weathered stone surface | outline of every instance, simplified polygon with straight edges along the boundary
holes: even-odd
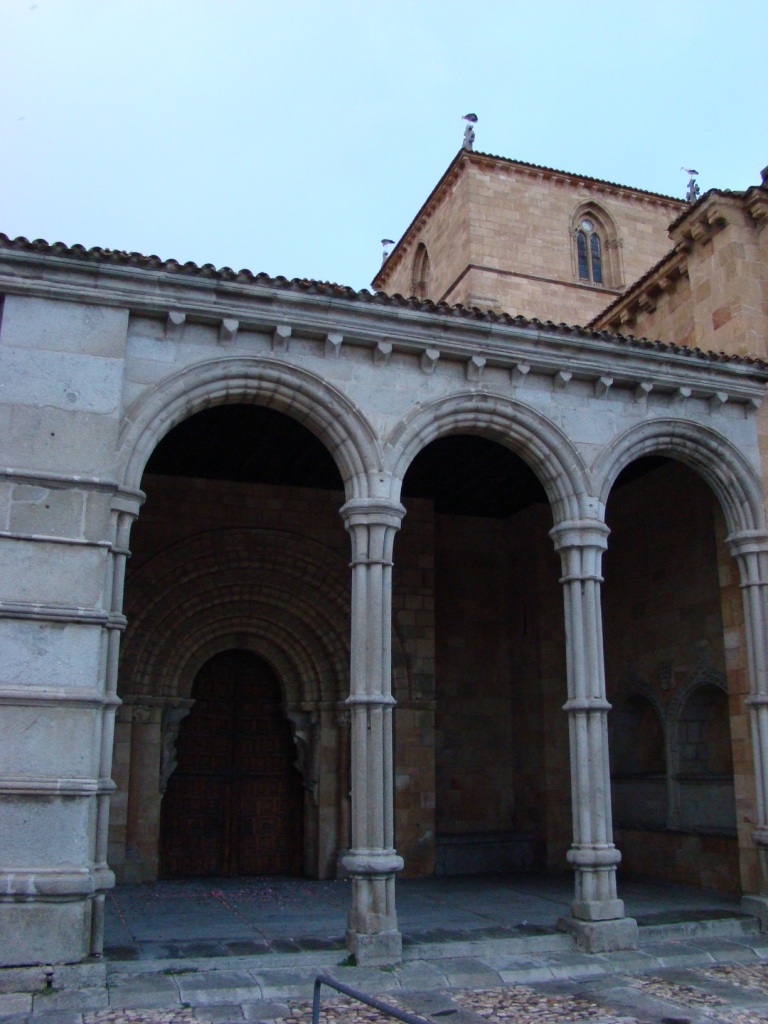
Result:
[[[347,947],[360,964],[394,963],[402,956],[394,876],[432,872],[437,837],[521,836],[529,863],[546,870],[572,865],[576,880],[571,933],[592,952],[633,945],[618,886],[611,814],[617,810],[628,865],[685,880],[764,893],[768,826],[757,809],[767,805],[765,689],[768,538],[763,477],[768,415],[759,408],[768,374],[762,364],[691,355],[691,344],[762,355],[765,240],[758,230],[765,189],[706,197],[697,207],[609,185],[599,203],[583,178],[532,175],[523,165],[472,154],[461,158],[452,201],[439,188],[426,218],[417,292],[559,319],[584,319],[666,248],[665,220],[682,211],[668,261],[599,322],[657,328],[680,347],[639,344],[568,328],[264,279],[213,289],[208,274],[116,262],[91,291],[100,258],[7,244],[0,284],[6,296],[0,343],[0,807],[0,933],[12,935],[8,964],[77,961],[100,949],[102,899],[112,880],[107,855],[125,880],[148,881],[163,871],[163,830],[202,667],[224,651],[245,650],[272,666],[279,680],[292,779],[301,790],[303,846],[290,869],[328,878],[340,869],[352,877]],[[264,427],[273,449],[231,481],[177,452],[155,474],[144,469],[175,426],[231,403],[289,417],[323,445],[332,466],[305,488],[312,450]],[[515,454],[494,468],[481,451],[450,484],[451,454],[434,463],[430,485],[410,492],[409,473],[430,445],[454,436],[493,441]],[[587,217],[605,244],[603,281],[581,274],[575,239]],[[307,911],[307,943],[336,948],[345,907]],[[198,450],[249,452],[255,441],[237,431],[223,438],[215,417]],[[479,514],[472,498],[508,487],[513,505]],[[382,270],[383,278],[408,282],[413,255]],[[425,907],[420,935],[432,946],[445,938]],[[242,793],[207,796],[213,808],[235,807]],[[299,952],[297,938],[287,931],[274,941]],[[248,794],[250,825],[265,818]],[[117,788],[109,833],[110,775]],[[468,908],[464,900],[450,926],[459,928]],[[602,614],[603,575],[612,610]]]

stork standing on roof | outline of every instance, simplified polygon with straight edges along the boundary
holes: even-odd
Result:
[[[475,133],[472,125],[477,123],[478,119],[477,115],[473,113],[469,113],[461,118],[467,122],[465,127],[462,148],[472,151],[475,138]]]
[[[695,203],[700,194],[700,188],[695,179],[699,173],[698,170],[681,167],[681,170],[689,175],[689,180],[687,185],[686,200],[690,203]]]

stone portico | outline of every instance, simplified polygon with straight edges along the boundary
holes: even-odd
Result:
[[[182,772],[183,738],[195,719],[196,682],[207,663],[228,651],[249,651],[275,678],[291,751],[284,778],[299,791],[303,873],[351,877],[348,947],[360,963],[394,963],[400,955],[395,876],[431,873],[439,834],[456,837],[530,838],[527,867],[574,869],[576,893],[565,926],[587,950],[632,947],[636,926],[624,913],[613,834],[608,691],[615,689],[628,722],[643,686],[625,687],[624,668],[605,681],[604,620],[610,625],[609,661],[626,621],[651,622],[648,601],[633,609],[630,579],[606,620],[601,604],[604,553],[612,557],[607,511],[615,500],[617,521],[656,472],[671,474],[663,493],[705,495],[686,512],[702,531],[689,571],[709,580],[697,607],[679,589],[680,643],[700,647],[705,694],[691,711],[669,711],[696,751],[674,755],[712,760],[720,693],[735,769],[678,771],[670,785],[708,785],[730,776],[730,825],[709,830],[730,835],[742,894],[766,897],[767,798],[766,596],[768,548],[756,417],[768,372],[762,363],[441,304],[116,253],[5,240],[0,248],[2,453],[0,760],[0,921],[6,964],[73,962],[101,952],[104,896],[118,871],[126,880],[150,880],[162,873],[164,800]],[[338,482],[324,476],[314,489],[272,480],[216,480],[203,474],[152,469],[152,457],[183,423],[226,406],[254,406],[297,422],[329,453]],[[483,438],[517,456],[518,491],[530,472],[544,497],[522,503],[510,517],[435,512],[430,498],[409,492],[408,473],[431,444],[453,437]],[[501,580],[485,614],[472,621],[471,597]],[[614,775],[614,788],[656,784],[650,771]],[[624,553],[640,579],[661,542],[640,562],[630,539]],[[294,450],[272,433],[273,458]],[[686,531],[670,534],[684,561]],[[476,780],[463,796],[460,776]],[[493,791],[496,773],[510,780]]]

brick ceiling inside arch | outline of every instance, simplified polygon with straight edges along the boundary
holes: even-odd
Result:
[[[341,476],[328,450],[309,430],[291,417],[263,406],[234,403],[205,410],[183,421],[160,442],[147,463],[145,473],[343,491]],[[533,504],[547,503],[546,493],[534,473],[520,457],[500,444],[477,436],[462,434],[441,438],[426,446],[413,461],[404,480],[403,497],[432,499],[437,513],[495,518],[506,518]],[[655,467],[662,459],[644,459],[627,468],[617,482],[617,486]],[[151,484],[145,484],[151,495]]]

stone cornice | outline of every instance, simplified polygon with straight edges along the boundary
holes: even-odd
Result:
[[[712,191],[704,196],[686,215],[676,221],[669,229],[670,237],[675,244],[690,251],[696,244],[709,242],[715,234],[724,229],[732,218],[741,215],[743,208],[743,198],[741,194]]]
[[[333,356],[342,359],[347,345],[370,348],[374,363],[386,366],[393,351],[412,354],[419,364],[428,350],[442,359],[467,363],[467,378],[481,384],[482,373],[495,366],[508,370],[513,382],[537,373],[555,377],[563,371],[572,379],[596,382],[606,377],[633,389],[650,382],[655,390],[690,389],[692,394],[728,394],[732,400],[749,403],[760,398],[768,375],[768,363],[597,331],[427,301],[360,292],[316,282],[212,273],[177,272],[163,265],[155,269],[121,262],[0,247],[0,292],[128,308],[133,315],[166,320],[171,310],[183,313],[184,322],[211,326],[219,338],[222,320],[238,321],[238,351],[260,352],[252,332],[272,338],[270,355],[288,359],[303,340],[314,345],[334,334]],[[290,347],[275,351],[274,338],[286,336],[290,335]]]
[[[762,230],[768,222],[768,187],[764,186],[759,186],[748,190],[745,196],[744,206],[747,211],[755,222],[758,231]]]

